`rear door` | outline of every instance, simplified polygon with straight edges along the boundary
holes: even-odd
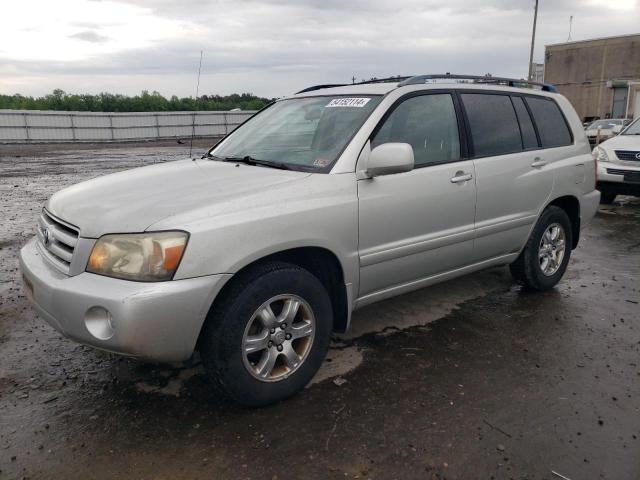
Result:
[[[554,174],[548,164],[550,159],[546,152],[540,149],[540,142],[525,99],[519,95],[511,95],[507,92],[461,91],[460,95],[469,130],[476,174],[477,198],[475,225],[474,260],[477,262],[516,252],[522,247],[541,207],[545,204],[553,188]]]
[[[473,228],[476,198],[474,164],[465,154],[463,129],[455,95],[449,92],[425,92],[400,100],[374,132],[371,139],[371,149],[383,143],[398,142],[411,144],[414,152],[415,168],[409,172],[358,180],[359,214],[360,298],[384,290],[391,291],[404,286],[418,285],[420,280],[471,263],[473,247]]]

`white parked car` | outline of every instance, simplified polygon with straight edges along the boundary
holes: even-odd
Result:
[[[620,134],[602,143],[593,149],[593,154],[598,163],[598,189],[602,192],[601,203],[612,203],[618,194],[640,196],[640,117],[624,129]]]
[[[626,119],[604,119],[602,120],[597,120],[588,125],[585,130],[588,139],[592,147],[604,141],[617,135],[628,122]]]
[[[488,267],[510,264],[514,280],[533,290],[546,290],[560,282],[583,227],[595,214],[601,194],[595,189],[595,163],[580,121],[569,102],[549,86],[498,78],[442,76],[428,75],[384,82],[314,87],[275,102],[251,118],[200,159],[164,163],[105,176],[67,188],[51,196],[42,211],[36,236],[21,249],[20,260],[26,291],[43,318],[69,338],[103,350],[155,361],[186,360],[198,349],[211,380],[224,393],[246,405],[264,405],[286,398],[303,388],[318,370],[328,349],[331,333],[348,330],[353,309]]]

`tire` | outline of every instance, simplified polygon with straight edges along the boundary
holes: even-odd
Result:
[[[208,316],[200,340],[199,349],[206,372],[218,390],[238,403],[251,407],[265,406],[282,400],[296,393],[305,387],[315,374],[324,360],[329,346],[333,323],[332,307],[329,295],[320,281],[308,271],[292,264],[280,262],[269,262],[240,274],[225,291]],[[287,312],[296,310],[296,314],[285,328],[279,320],[286,322]],[[264,314],[266,301],[273,315]],[[257,348],[253,353],[245,355],[245,348]],[[269,373],[270,362],[275,354],[276,361]],[[312,330],[310,335],[295,338]],[[294,364],[296,358],[300,361],[298,365]]]
[[[531,290],[543,291],[553,288],[561,279],[567,267],[570,258],[572,243],[572,229],[570,219],[564,210],[555,206],[549,206],[543,211],[526,244],[519,256],[510,266],[511,273],[516,282]],[[556,250],[547,251],[542,258],[543,236],[552,226],[560,226],[564,235],[564,241],[562,249],[556,245]],[[549,244],[549,239],[545,236],[544,245]],[[550,260],[548,256],[554,256],[555,262]],[[546,251],[551,248],[544,246]],[[561,260],[559,256],[561,250],[562,256]],[[547,272],[543,271],[547,267]]]
[[[617,194],[608,192],[601,192],[600,204],[612,204],[615,200]]]

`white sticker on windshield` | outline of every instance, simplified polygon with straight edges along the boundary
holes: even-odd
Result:
[[[360,108],[365,106],[370,100],[370,98],[335,98],[337,99],[332,99],[326,107],[353,107]]]

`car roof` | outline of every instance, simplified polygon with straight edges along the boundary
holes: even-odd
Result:
[[[537,94],[544,96],[558,92],[553,85],[518,79],[487,76],[461,75],[448,74],[433,74],[408,77],[391,77],[384,79],[375,79],[353,84],[338,84],[318,85],[309,87],[285,98],[299,98],[321,96],[364,95],[384,95],[396,89],[421,90],[444,88],[476,89]]]
[[[396,84],[385,83],[371,84],[359,84],[344,86],[315,89],[311,91],[302,92],[282,98],[285,99],[325,96],[362,95],[385,95],[390,92],[396,90],[416,91],[449,88],[479,90],[501,91],[513,93],[521,93],[543,96],[551,96],[555,93],[529,88],[522,88],[491,84],[462,83],[451,81],[447,82],[428,83],[417,85],[409,85],[399,86]]]

